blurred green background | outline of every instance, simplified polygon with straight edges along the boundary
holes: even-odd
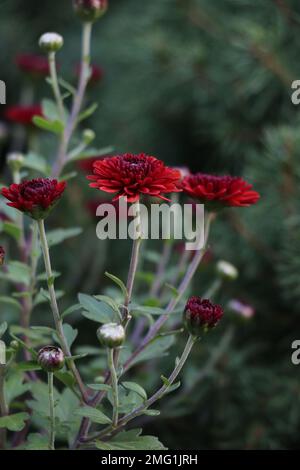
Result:
[[[201,295],[212,280],[215,260],[225,259],[233,263],[240,271],[239,281],[226,285],[216,300],[226,303],[230,298],[238,298],[252,305],[257,312],[251,321],[237,323],[230,317],[197,349],[183,376],[183,391],[163,403],[161,417],[146,423],[147,432],[156,433],[167,447],[180,449],[227,448],[252,449],[299,448],[300,414],[300,388],[299,369],[291,363],[291,342],[300,336],[300,238],[299,195],[300,161],[299,110],[291,101],[291,82],[300,78],[300,6],[298,0],[153,0],[149,2],[137,0],[111,0],[109,12],[93,29],[93,62],[104,69],[104,78],[89,91],[88,102],[97,101],[100,107],[87,124],[97,132],[97,147],[113,146],[115,152],[144,152],[154,155],[172,165],[188,166],[191,170],[242,175],[263,195],[258,205],[249,209],[225,211],[214,225],[211,242],[212,260],[200,269],[192,293]],[[8,105],[17,103],[22,89],[22,75],[15,65],[15,55],[22,52],[38,52],[37,41],[42,32],[54,30],[64,35],[65,46],[59,55],[60,73],[73,83],[80,42],[80,22],[74,17],[70,0],[25,0],[0,1],[0,79],[7,81]],[[87,202],[97,196],[87,187],[83,171],[70,185],[68,202],[49,223],[53,225],[60,223],[66,227],[84,224],[84,234],[63,244],[63,251],[53,250],[56,269],[64,273],[62,283],[73,303],[77,291],[99,293],[107,284],[103,276],[103,267],[124,278],[128,267],[129,247],[126,242],[99,243],[95,236],[95,218],[90,217],[85,207]],[[84,321],[77,323],[86,342],[94,342],[94,333]],[[161,364],[168,370],[177,350],[172,347],[171,355],[152,367],[160,372]],[[139,370],[141,380],[152,387],[152,369]],[[6,140],[1,149],[2,178],[6,178],[5,154],[10,145]],[[225,346],[213,368],[204,366],[221,346]],[[51,93],[46,84],[40,84],[36,92],[36,100]],[[42,143],[51,159],[53,144],[46,139]],[[42,323],[36,314],[33,320]]]

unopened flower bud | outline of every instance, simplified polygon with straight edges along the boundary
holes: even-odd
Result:
[[[203,332],[213,328],[218,324],[222,317],[224,312],[221,306],[212,303],[207,299],[203,299],[199,297],[191,297],[188,301],[185,308],[184,313],[184,323],[186,328],[190,334],[196,337],[201,336]]]
[[[17,351],[19,349],[19,345],[18,341],[14,340],[13,339],[10,343],[10,345],[9,345],[12,350]]]
[[[87,129],[83,131],[83,139],[85,143],[86,144],[88,145],[89,144],[95,139],[96,135],[94,131],[90,129]]]
[[[94,22],[99,18],[104,15],[107,10],[108,6],[108,0],[73,0],[74,9],[79,18],[85,22]]]
[[[63,351],[59,347],[53,346],[47,346],[43,348],[38,352],[37,361],[38,363],[44,371],[49,372],[55,372],[61,369],[64,365],[65,361]]]
[[[255,310],[252,306],[241,301],[237,299],[232,299],[228,304],[228,308],[229,312],[234,314],[234,315],[238,316],[243,319],[248,320],[252,318],[255,314]]]
[[[125,331],[122,325],[115,323],[108,323],[100,327],[97,331],[97,335],[98,339],[103,346],[110,348],[115,348],[119,347],[124,343],[125,339]]]
[[[13,172],[20,171],[24,163],[24,157],[22,153],[16,152],[11,152],[13,153],[9,153],[7,157],[7,163]]]
[[[64,43],[63,37],[59,34],[54,32],[47,32],[49,33],[45,33],[40,37],[39,41],[39,45],[42,50],[47,53],[55,52],[59,51],[62,47]]]
[[[5,251],[3,247],[1,245],[0,247],[0,266],[2,266],[4,264],[5,260]]]
[[[226,280],[232,280],[232,281],[237,279],[239,274],[237,268],[230,263],[222,260],[217,263],[217,265],[216,269],[219,276]]]

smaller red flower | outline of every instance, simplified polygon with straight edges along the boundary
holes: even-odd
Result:
[[[99,82],[103,79],[104,74],[104,70],[99,66],[94,64],[90,66],[90,75],[88,84],[93,85]],[[76,68],[76,76],[78,77],[80,73],[81,69],[81,65],[79,64]]]
[[[184,313],[184,322],[187,329],[193,336],[200,336],[204,332],[215,327],[219,322],[223,316],[224,312],[221,306],[213,303],[209,300],[194,296],[189,299],[186,305]]]
[[[197,173],[197,174],[185,177],[181,184],[183,191],[192,197],[197,199],[204,204],[208,204],[211,208],[216,209],[226,206],[246,207],[256,203],[259,200],[260,196],[256,191],[252,190],[252,185],[248,183],[240,177],[224,176],[216,176],[207,174]]]
[[[157,197],[161,199],[168,200],[162,194],[181,191],[177,185],[180,179],[180,175],[179,171],[165,166],[163,162],[154,157],[143,154],[134,155],[132,154],[125,154],[103,159],[94,163],[94,175],[88,176],[89,180],[93,181],[89,186],[109,193],[116,194],[114,201],[122,197],[126,197],[128,202],[135,202],[139,200],[141,194]]]
[[[15,105],[17,106],[12,106],[7,108],[5,112],[5,116],[9,121],[28,126],[33,124],[32,121],[34,116],[43,116],[41,105],[23,106]]]
[[[66,185],[66,181],[59,182],[55,179],[43,178],[38,178],[29,181],[25,181],[19,184],[13,184],[8,188],[3,188],[1,192],[4,197],[10,201],[7,205],[15,208],[35,219],[38,220],[44,219],[56,204],[64,192]]]
[[[16,63],[20,69],[24,72],[29,74],[37,78],[40,78],[48,76],[50,72],[49,67],[48,59],[44,56],[32,54],[21,54],[16,57]]]
[[[0,265],[1,267],[4,263],[5,259],[5,251],[3,247],[1,245],[0,247]]]

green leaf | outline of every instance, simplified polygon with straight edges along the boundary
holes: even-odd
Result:
[[[48,99],[44,99],[42,102],[42,108],[44,117],[48,119],[50,121],[59,121],[60,119],[60,115],[58,111],[56,103],[53,101]]]
[[[108,417],[103,413],[99,410],[89,406],[85,406],[76,410],[75,413],[77,416],[86,417],[90,419],[93,423],[102,424],[110,424],[111,422],[110,418]]]
[[[115,276],[107,272],[105,272],[105,275],[110,279],[116,284],[120,287],[125,298],[128,294],[128,292],[126,287],[122,280]]]
[[[164,309],[156,307],[145,306],[141,306],[134,304],[132,304],[130,310],[131,313],[141,314],[160,315],[165,315],[169,313],[164,310]]]
[[[95,295],[94,297],[98,300],[99,300],[107,304],[114,310],[119,314],[119,307],[118,303],[114,301],[111,297],[104,295]]]
[[[148,409],[144,411],[143,414],[149,416],[156,416],[160,415],[161,412],[158,410],[152,409]]]
[[[32,433],[28,435],[27,441],[24,446],[19,446],[18,449],[31,450],[37,450],[39,451],[44,450],[48,450],[49,448],[49,440],[46,434],[43,436],[37,433]]]
[[[17,413],[12,415],[6,416],[0,418],[0,428],[5,428],[9,430],[10,431],[20,431],[24,428],[26,423],[25,423],[29,418],[29,414],[24,412],[20,412],[22,413]]]
[[[70,349],[78,334],[78,330],[73,328],[72,326],[66,323],[63,324],[63,329],[66,340],[69,347]],[[57,343],[60,344],[60,342],[56,333],[56,331],[53,335]]]
[[[164,450],[166,449],[160,441],[156,437],[152,436],[141,436],[142,429],[134,429],[136,430],[124,431],[115,436],[108,442],[96,441],[96,448],[103,450]]]
[[[6,272],[0,272],[0,278],[8,280],[15,283],[20,283],[28,285],[30,281],[30,276],[31,274],[30,267],[27,265],[18,261],[11,261],[6,267]]]
[[[23,167],[36,171],[42,174],[42,175],[49,176],[51,173],[51,168],[44,157],[35,153],[31,152],[26,155],[26,156],[24,160]]]
[[[162,357],[166,354],[168,350],[173,344],[175,340],[174,335],[169,335],[171,336],[156,337],[139,355],[133,362],[135,364],[144,361],[152,359],[158,357]]]
[[[19,241],[21,235],[21,231],[20,227],[16,224],[11,222],[4,222],[2,228],[4,232],[13,238],[17,241]]]
[[[72,389],[74,386],[76,382],[74,377],[72,373],[69,371],[65,371],[61,370],[54,373],[55,377],[60,381],[67,387]]]
[[[94,103],[90,106],[79,115],[77,121],[78,123],[86,119],[91,116],[95,112],[98,107],[98,104],[96,103]]]
[[[107,392],[111,391],[111,386],[107,384],[100,383],[98,384],[88,384],[87,387],[93,390],[98,391],[107,391]]]
[[[112,321],[115,317],[115,311],[107,304],[103,302],[97,300],[93,297],[85,294],[78,294],[78,298],[81,305],[85,310],[82,314],[84,317],[96,322],[103,323],[107,323]]]
[[[81,305],[80,304],[76,304],[72,306],[71,306],[64,311],[61,315],[61,318],[65,318],[67,316],[80,309],[81,307]]]
[[[16,370],[24,372],[31,371],[41,370],[41,368],[37,362],[31,361],[27,361],[25,362],[21,362],[16,365]]]
[[[53,246],[59,244],[68,239],[79,235],[82,233],[82,229],[78,227],[74,227],[76,228],[64,229],[56,229],[48,232],[47,234],[47,238],[49,246]]]
[[[5,296],[0,296],[0,303],[14,306],[15,307],[19,310],[21,310],[21,305],[18,301],[11,297]]]
[[[73,155],[72,151],[69,158],[69,161],[74,161],[79,160],[88,159],[95,156],[99,157],[107,155],[113,152],[113,147],[109,146],[108,146],[101,149],[94,148],[90,148],[87,150],[82,151],[78,153],[73,152],[75,153]]]
[[[64,130],[64,124],[60,121],[58,120],[50,121],[39,116],[34,116],[32,121],[38,128],[57,134],[61,134]]]
[[[140,396],[145,400],[147,400],[147,394],[145,390],[138,384],[134,382],[130,382],[126,381],[128,382],[122,382],[121,385],[127,389],[136,393]]]
[[[4,322],[0,324],[0,339],[2,338],[6,331],[8,327],[8,326],[7,322]]]

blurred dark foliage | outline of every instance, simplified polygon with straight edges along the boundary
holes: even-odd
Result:
[[[156,155],[170,164],[189,166],[192,170],[244,175],[262,195],[260,203],[251,209],[226,211],[214,225],[211,246],[215,260],[222,258],[234,263],[240,271],[239,281],[226,286],[217,300],[226,303],[230,297],[240,298],[256,307],[256,315],[252,321],[235,324],[232,338],[213,367],[202,374],[206,362],[218,347],[234,321],[230,317],[196,350],[183,376],[183,391],[163,405],[161,419],[147,424],[147,431],[155,432],[169,448],[297,448],[300,425],[300,388],[297,368],[291,364],[291,342],[298,337],[300,294],[300,250],[299,181],[300,169],[299,110],[291,102],[291,83],[300,77],[300,6],[297,0],[268,0],[257,2],[246,0],[159,0],[148,2],[137,0],[111,0],[109,14],[96,26],[93,42],[93,62],[104,68],[104,79],[91,89],[89,99],[99,101],[99,108],[89,123],[97,132],[97,146],[113,145],[116,152],[141,151]],[[9,0],[0,3],[1,78],[7,82],[9,104],[19,101],[22,78],[14,63],[15,54],[22,52],[37,52],[37,39],[43,31],[54,30],[65,35],[65,47],[59,55],[62,73],[71,81],[78,58],[80,24],[73,15],[70,0],[57,1]],[[123,277],[127,271],[129,248],[125,242],[104,244],[97,241],[94,234],[95,223],[85,209],[86,201],[97,196],[88,187],[82,174],[70,184],[69,198],[64,211],[57,211],[57,218],[64,226],[85,224],[84,234],[64,245],[63,252],[54,249],[57,270],[63,272],[69,299],[78,291],[98,293],[104,288],[103,267]],[[201,295],[214,275],[209,264],[201,269],[192,293]],[[151,370],[140,370],[141,379],[152,388]],[[90,325],[86,329],[86,341],[95,341]],[[41,84],[38,97],[49,93],[47,86]],[[170,370],[170,356],[163,360],[164,368]],[[85,322],[80,322],[84,337]],[[178,350],[172,349],[172,359]]]

